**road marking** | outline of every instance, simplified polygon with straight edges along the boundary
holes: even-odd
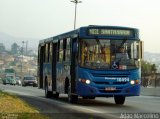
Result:
[[[79,109],[82,109],[80,110],[85,112],[88,111],[90,111],[86,113],[104,113],[104,112],[92,109],[86,108],[87,107],[77,106],[73,106]],[[85,110],[86,110],[87,111],[85,111]]]
[[[104,111],[106,112],[102,111],[99,111],[94,109],[90,109],[85,107],[79,106],[73,105],[75,106],[71,106],[69,107],[75,110],[77,110],[83,112],[87,114],[90,114],[88,113],[95,115],[95,116],[99,116],[103,118],[104,118],[104,115],[106,115],[106,117],[114,119],[119,119],[119,116],[117,116],[109,113],[112,113],[110,112]]]

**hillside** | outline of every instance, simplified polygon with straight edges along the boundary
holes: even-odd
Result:
[[[144,52],[144,60],[154,63],[160,63],[160,53],[156,53]]]
[[[38,48],[38,44],[40,39],[26,38],[15,37],[7,34],[5,33],[0,32],[0,43],[3,43],[4,44],[6,49],[11,49],[11,45],[14,43],[16,43],[20,46],[22,46],[22,41],[28,41],[28,48],[31,49],[37,49]]]

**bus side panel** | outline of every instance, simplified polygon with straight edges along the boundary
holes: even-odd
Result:
[[[43,73],[44,79],[43,77],[43,81],[44,83],[46,79],[47,80],[48,90],[48,91],[52,91],[52,70],[51,63],[44,63],[43,66]],[[45,82],[44,85],[45,87]]]
[[[39,88],[44,88],[43,75],[43,69],[44,55],[44,46],[43,46],[39,48],[39,62],[38,60],[39,64],[38,69],[39,83]]]
[[[57,62],[56,64],[57,60],[57,46],[58,44],[57,43],[53,43],[53,47],[52,54],[53,52],[52,59],[52,87],[53,91],[57,91],[56,88],[57,87],[56,82],[57,74],[56,76],[57,69],[56,71],[57,67],[56,69],[57,65]]]
[[[56,87],[57,85],[56,90],[60,93],[64,93],[63,86],[64,85],[63,82],[64,78],[63,80],[63,68],[64,68],[62,63],[57,63],[57,74]]]
[[[76,93],[76,79],[77,75],[76,68],[76,55],[77,51],[76,50],[77,46],[76,42],[77,44],[76,40],[78,39],[72,39],[72,43],[71,47],[72,45],[71,55],[72,53],[71,58],[71,66],[70,70],[71,80],[71,93]]]

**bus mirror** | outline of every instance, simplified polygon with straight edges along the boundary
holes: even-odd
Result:
[[[141,59],[145,58],[144,57],[144,42],[142,41],[140,42],[141,54]]]

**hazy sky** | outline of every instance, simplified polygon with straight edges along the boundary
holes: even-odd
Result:
[[[18,37],[31,38],[41,39],[53,36],[66,31],[73,30],[74,20],[74,4],[68,0],[0,0],[0,32],[6,33],[10,35]],[[139,28],[140,32],[141,40],[143,40],[145,45],[144,47],[145,51],[160,53],[160,42],[159,44],[160,38],[160,0],[81,0],[83,3],[78,4],[77,11],[77,23],[76,27],[91,25],[113,25],[133,27]]]

